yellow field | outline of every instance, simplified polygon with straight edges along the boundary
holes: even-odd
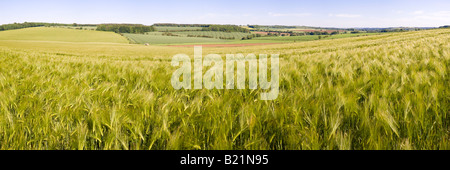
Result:
[[[193,48],[183,47],[148,46],[127,44],[126,39],[113,33],[53,28],[31,28],[0,33],[0,149],[228,149],[446,149],[450,149],[450,81],[449,77],[450,57],[450,29],[444,29],[376,35],[372,36],[262,46],[215,48],[203,48],[203,55],[214,53],[223,54],[280,54],[280,95],[276,101],[258,101],[261,90],[174,90],[169,82],[176,67],[169,65],[174,54],[183,53],[193,57]]]
[[[49,41],[66,42],[93,42],[124,43],[128,43],[127,39],[117,34],[110,32],[102,32],[87,30],[78,30],[61,28],[39,27],[31,28],[5,31],[0,31],[0,41],[8,40],[9,41],[18,41],[16,40],[25,41],[29,41],[35,43],[45,42]]]

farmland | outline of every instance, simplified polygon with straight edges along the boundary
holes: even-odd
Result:
[[[450,29],[441,29],[354,37],[259,46],[216,48],[203,48],[203,54],[250,54],[280,54],[280,94],[278,99],[273,101],[262,101],[257,99],[264,90],[174,90],[169,81],[176,68],[171,66],[171,59],[175,54],[184,53],[193,57],[193,47],[146,46],[128,43],[125,37],[109,32],[40,27],[0,32],[0,149],[136,149],[149,150],[186,149],[191,150],[234,149],[251,150],[256,149],[287,150],[374,149],[450,149],[450,81],[449,77],[450,57]],[[136,41],[146,42],[155,37],[176,38],[177,43],[190,43],[182,38],[195,39],[195,43],[200,40],[234,42],[211,38],[181,37],[162,36],[161,31],[147,34],[124,35],[128,37],[139,35]],[[159,39],[157,43],[169,43]]]
[[[188,32],[176,32],[173,34],[185,36],[191,35],[194,36],[206,36],[216,38],[216,39],[219,38],[223,37],[224,38],[229,38],[237,40],[241,40],[242,38],[247,36],[251,34],[247,33],[237,32],[233,32],[227,33],[229,32],[210,31],[192,31]]]
[[[202,27],[176,27],[160,26],[155,26],[155,29],[158,31],[163,32],[167,31],[171,32],[186,31],[198,31],[202,29]]]
[[[143,44],[147,43],[154,44],[174,44],[195,43],[219,43],[228,42],[225,40],[216,39],[212,38],[192,37],[182,36],[183,37],[177,36],[165,36],[161,34],[163,33],[148,33],[146,34],[124,34],[124,36],[128,38],[131,41],[138,44]]]
[[[234,32],[212,31],[200,31],[195,29],[200,29],[203,27],[171,27],[157,26],[155,27],[158,32],[150,32],[143,34],[122,34],[133,43],[140,44],[144,44],[148,43],[154,45],[166,45],[189,44],[243,44],[266,43],[285,43],[301,41],[312,41],[322,39],[335,39],[351,37],[366,36],[377,35],[381,33],[359,33],[353,34],[345,33],[333,35],[311,35],[291,36],[287,33],[281,33],[277,36],[268,36],[267,33],[259,32],[243,33],[245,32]],[[284,31],[279,29],[272,28],[273,31]],[[256,34],[261,34],[261,36],[256,36]],[[247,39],[250,35],[251,39]]]
[[[285,42],[304,41],[310,41],[322,39],[335,39],[353,37],[365,36],[376,35],[380,35],[377,33],[361,33],[357,34],[347,34],[327,35],[315,35],[295,36],[282,36],[262,37],[254,38],[253,40],[257,41],[258,40],[269,40],[274,42],[279,41]]]
[[[233,41],[240,40],[244,37],[251,35],[250,33],[236,32],[210,31],[200,31],[203,27],[181,27],[159,26],[155,26],[156,32],[150,32],[143,34],[124,34],[131,42],[139,44],[144,44],[149,43],[154,45],[163,44],[183,44],[196,43],[200,44],[217,43],[229,43]]]
[[[73,29],[88,30],[95,30],[98,28],[95,26],[55,26],[53,27],[60,28],[64,28]]]
[[[43,41],[48,41],[71,42],[85,42],[108,43],[128,43],[127,39],[116,34],[109,32],[102,32],[83,30],[78,30],[63,28],[35,27],[37,28],[29,28],[17,30],[13,30],[5,31],[0,32],[0,40],[15,41],[34,41],[38,42]]]

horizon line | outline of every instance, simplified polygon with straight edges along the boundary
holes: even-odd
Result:
[[[444,26],[448,26],[450,25],[432,26],[392,26],[362,27],[344,27],[324,26],[317,26],[297,25],[284,25],[276,24],[272,25],[260,24],[225,24],[197,23],[193,23],[187,24],[183,23],[159,22],[149,25],[141,23],[126,23],[120,22],[114,23],[116,22],[102,23],[77,23],[75,22],[71,23],[51,22],[36,21],[28,22],[30,21],[27,21],[23,22],[16,22],[12,23],[0,24],[1,25],[13,24],[28,23],[40,23],[61,24],[65,24],[69,25],[69,24],[90,25],[111,24],[139,24],[148,26],[152,26],[156,24],[169,24],[190,25],[226,25],[247,26],[255,25],[262,26],[271,26],[300,27],[321,28],[331,28],[342,29],[363,28],[373,28],[371,29],[378,28],[439,28]]]

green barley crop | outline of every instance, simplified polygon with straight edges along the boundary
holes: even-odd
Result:
[[[440,29],[425,31],[387,34],[373,36],[262,46],[223,48],[204,48],[204,54],[217,53],[223,55],[241,53],[269,54],[280,53],[280,94],[278,99],[273,101],[259,101],[259,90],[174,90],[170,84],[170,79],[175,68],[170,65],[172,56],[179,53],[186,53],[192,57],[193,49],[120,44],[61,44],[57,42],[44,42],[40,43],[0,41],[0,149],[155,149],[159,150],[186,149],[210,150],[215,149],[269,150],[400,149],[450,149],[450,81],[449,77],[450,57],[450,29]]]

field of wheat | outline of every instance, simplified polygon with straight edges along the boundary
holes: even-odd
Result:
[[[27,28],[19,30],[14,30],[4,31],[0,32],[0,41],[28,41],[32,42],[39,43],[43,41],[59,42],[64,43],[71,42],[78,43],[82,42],[87,43],[89,42],[94,43],[129,43],[125,37],[121,37],[119,34],[115,34],[111,32],[104,32],[89,30],[78,30],[66,28],[37,27],[34,28]]]
[[[249,54],[280,54],[280,95],[276,101],[261,101],[258,96],[264,90],[174,90],[170,83],[171,74],[177,69],[170,64],[173,55],[184,52],[193,58],[193,48],[181,48],[110,43],[90,43],[32,42],[21,39],[14,41],[0,40],[0,149],[123,149],[156,150],[190,149],[208,150],[227,149],[250,150],[256,149],[275,150],[418,149],[450,149],[450,81],[449,77],[450,59],[450,29],[445,29],[431,30],[317,41],[248,47],[204,48],[203,54]]]

